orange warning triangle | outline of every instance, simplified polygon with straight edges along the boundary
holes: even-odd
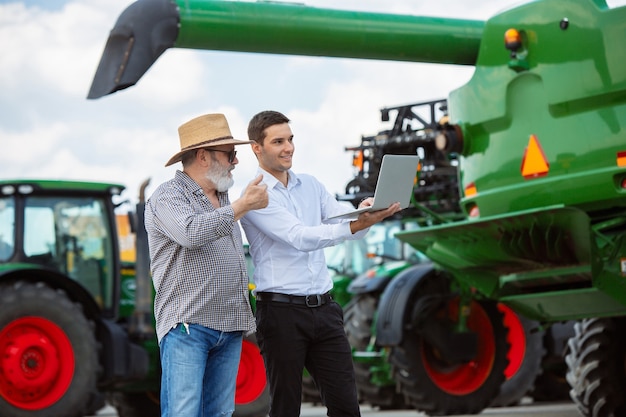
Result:
[[[548,175],[547,174],[549,170],[549,164],[537,138],[534,134],[530,136],[528,144],[525,150],[522,162],[521,169],[522,176],[527,179]]]

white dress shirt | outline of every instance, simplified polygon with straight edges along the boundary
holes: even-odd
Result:
[[[333,284],[327,268],[323,248],[335,245],[346,240],[354,240],[364,237],[368,229],[352,234],[348,220],[343,219],[325,220],[329,217],[346,212],[346,207],[337,201],[315,177],[304,174],[297,175],[290,170],[287,187],[266,171],[259,167],[258,173],[263,174],[263,182],[268,185],[269,203],[265,209],[249,211],[241,220],[241,224],[246,234],[250,247],[250,252],[255,268],[253,278],[256,287],[255,292],[275,292],[296,295],[322,294],[330,290]]]

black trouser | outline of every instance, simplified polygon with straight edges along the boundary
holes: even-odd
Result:
[[[302,389],[302,377],[304,366],[308,370],[320,391],[322,402],[328,409],[328,417],[360,416],[351,351],[343,326],[343,312],[341,306],[335,302],[331,301],[318,307],[310,307],[283,302],[271,301],[267,302],[257,301],[256,321],[257,325],[257,340],[265,362],[271,397],[270,417],[300,417]]]

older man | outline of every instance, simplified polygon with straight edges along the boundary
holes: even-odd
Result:
[[[228,416],[233,413],[236,382],[243,335],[256,330],[249,302],[247,272],[238,220],[249,211],[265,207],[268,203],[267,191],[260,175],[248,185],[239,199],[231,203],[227,191],[233,184],[232,171],[238,162],[234,146],[251,142],[233,139],[224,114],[209,114],[195,118],[179,127],[180,149],[165,165],[169,166],[180,161],[183,169],[176,172],[174,178],[160,185],[146,203],[145,224],[148,237],[153,281],[156,292],[154,306],[162,369],[161,390],[161,415],[169,417]]]

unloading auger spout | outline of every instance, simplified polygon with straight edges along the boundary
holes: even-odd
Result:
[[[204,0],[173,2],[169,0],[139,0],[130,5],[120,16],[110,34],[88,95],[88,99],[95,99],[136,84],[163,52],[169,48],[180,48],[316,56],[471,65],[475,64],[484,25],[483,21],[349,11],[309,7],[293,3]]]

